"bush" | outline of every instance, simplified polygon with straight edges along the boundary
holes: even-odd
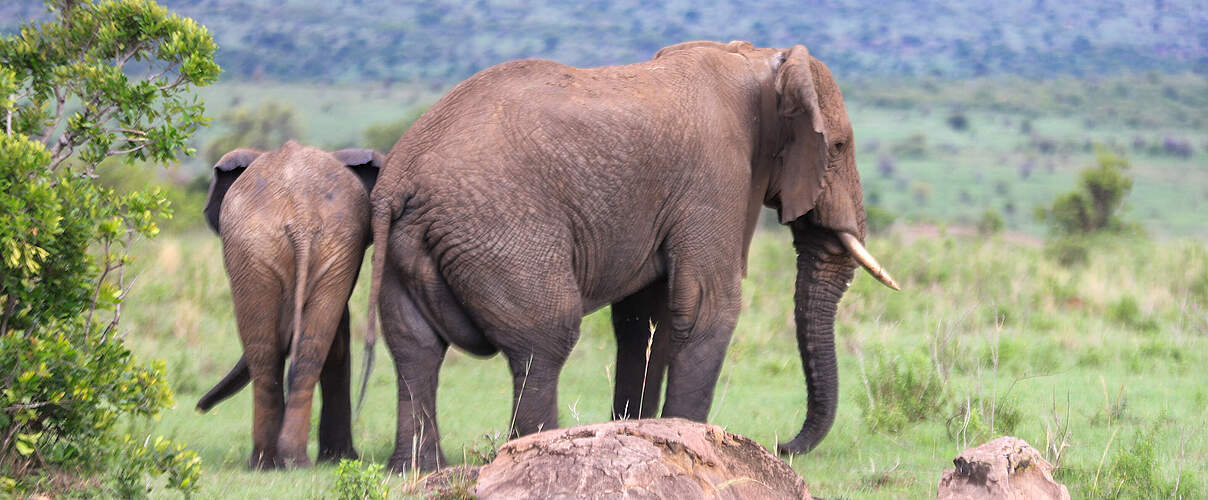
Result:
[[[915,352],[906,357],[888,356],[879,352],[871,362],[866,374],[866,396],[857,398],[867,426],[871,431],[898,432],[909,424],[925,420],[930,417],[938,416],[937,409],[945,407],[949,398],[948,393],[937,369],[927,356]]]
[[[968,129],[969,121],[966,115],[960,112],[955,112],[946,119],[947,123],[954,131],[962,132]]]
[[[1079,266],[1086,263],[1089,258],[1089,245],[1083,238],[1069,237],[1060,237],[1062,238],[1053,239],[1048,242],[1045,247],[1046,254],[1064,267],[1070,267]]]
[[[977,223],[978,233],[984,236],[1000,233],[1005,225],[1005,221],[1000,213],[992,209],[988,209],[982,214]]]
[[[389,488],[383,476],[383,466],[379,464],[364,463],[359,460],[342,459],[335,470],[336,480],[332,488],[333,497],[343,500],[383,500],[387,498],[389,493]]]
[[[1053,202],[1052,206],[1039,208],[1036,214],[1038,221],[1049,226],[1051,231],[1057,235],[1084,235],[1107,230],[1119,230],[1127,228],[1119,219],[1118,212],[1132,187],[1132,179],[1126,174],[1129,167],[1127,160],[1111,152],[1099,152],[1097,165],[1083,170],[1080,175],[1079,189],[1060,196]]]
[[[1137,303],[1135,298],[1131,295],[1125,293],[1119,300],[1108,307],[1108,317],[1114,321],[1134,330],[1145,332],[1156,332],[1159,328],[1158,323],[1151,318],[1145,316]]]
[[[1163,477],[1160,470],[1162,464],[1154,447],[1165,416],[1160,416],[1136,432],[1128,446],[1114,453],[1109,463],[1105,464],[1094,474],[1086,473],[1070,478],[1083,484],[1081,489],[1089,493],[1088,497],[1101,498],[1202,498],[1205,492],[1198,476],[1190,471],[1184,470],[1177,477],[1171,478]]]
[[[221,117],[223,123],[228,124],[229,130],[210,142],[206,148],[205,157],[208,164],[214,164],[229,151],[243,147],[264,150],[276,149],[288,140],[302,137],[301,129],[295,111],[289,106],[273,102],[269,102],[252,109],[238,108],[226,111]]]
[[[216,47],[207,30],[147,0],[120,0],[95,4],[88,0],[48,0],[57,20],[23,27],[20,33],[0,38],[0,111],[4,126],[0,141],[0,385],[0,481],[11,494],[35,489],[44,473],[83,477],[107,477],[108,496],[144,496],[149,477],[168,475],[168,486],[189,493],[196,490],[200,464],[195,454],[162,438],[134,440],[115,431],[122,418],[154,416],[172,404],[172,396],[164,380],[162,363],[142,364],[134,358],[116,332],[130,283],[125,270],[132,241],[159,233],[157,222],[172,215],[162,191],[154,189],[119,194],[95,181],[97,165],[113,155],[132,161],[172,162],[180,153],[191,154],[188,135],[206,121],[190,87],[212,83],[220,69],[211,61]],[[128,61],[137,61],[138,69],[122,68]]]
[[[985,442],[999,436],[1013,434],[1023,418],[1017,399],[1005,397],[988,401],[975,396],[957,401],[946,423],[946,429],[950,438],[957,442],[962,447]]]
[[[365,146],[385,154],[390,151],[394,145],[410,127],[431,105],[413,107],[398,121],[377,124],[369,126],[364,132]]]
[[[882,234],[888,230],[895,222],[896,216],[893,212],[876,205],[870,205],[866,207],[866,223],[869,234]]]

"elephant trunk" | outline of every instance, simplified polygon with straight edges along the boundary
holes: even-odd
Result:
[[[797,271],[794,315],[797,331],[797,337],[808,393],[806,417],[799,433],[790,442],[777,444],[781,453],[805,453],[814,448],[827,434],[835,418],[838,400],[838,375],[834,337],[834,324],[838,303],[853,276],[855,264],[849,254],[841,250],[834,233],[802,221],[796,221],[791,225],[797,257]]]

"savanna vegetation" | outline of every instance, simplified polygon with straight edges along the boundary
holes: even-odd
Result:
[[[835,426],[817,451],[788,459],[817,495],[829,498],[928,497],[957,452],[1000,434],[1017,435],[1041,450],[1076,498],[1208,496],[1208,430],[1204,425],[1208,393],[1200,368],[1208,359],[1208,87],[1196,52],[1195,3],[1167,1],[1108,12],[1078,1],[1000,14],[1013,21],[970,15],[980,7],[913,6],[908,14],[858,18],[859,4],[835,2],[833,14],[779,27],[758,19],[782,19],[786,6],[760,4],[777,15],[735,14],[720,6],[600,4],[598,9],[521,8],[513,5],[332,3],[217,0],[166,5],[205,22],[222,48],[214,56],[229,71],[223,82],[191,91],[215,121],[191,137],[167,135],[168,147],[143,149],[149,163],[181,162],[167,170],[100,159],[131,147],[125,137],[48,172],[47,135],[32,125],[1,137],[6,165],[0,244],[34,245],[47,250],[37,264],[69,268],[62,288],[33,298],[46,301],[45,321],[6,311],[0,359],[23,364],[0,365],[4,437],[4,491],[65,491],[75,495],[137,496],[150,486],[154,497],[367,498],[404,494],[416,476],[387,476],[379,467],[392,451],[395,413],[393,370],[376,370],[353,434],[362,462],[270,473],[248,471],[251,401],[247,391],[201,416],[191,406],[240,355],[219,240],[201,225],[200,207],[212,158],[235,146],[275,147],[287,136],[328,149],[363,145],[384,151],[443,90],[477,68],[508,58],[536,55],[584,65],[645,59],[663,44],[693,38],[804,41],[833,67],[843,87],[855,132],[870,226],[870,249],[902,283],[903,292],[891,293],[860,272],[840,306],[837,326],[842,401]],[[719,383],[710,421],[771,446],[802,422],[805,400],[792,326],[792,258],[787,231],[768,220],[754,240],[743,310]],[[507,433],[511,391],[505,362],[450,352],[438,392],[445,451],[456,464],[488,461]],[[561,379],[561,424],[601,422],[609,416],[614,354],[607,309],[584,319],[583,334]],[[40,433],[28,423],[48,418],[25,407],[55,396],[50,380],[76,384],[103,413],[78,413],[82,402],[59,414],[90,418],[88,433]],[[5,300],[47,273],[3,246]],[[35,0],[0,5],[1,19],[51,18]],[[353,299],[354,346],[364,330],[366,283],[360,283]],[[69,239],[30,241],[31,227],[80,231]],[[0,95],[19,93],[27,74],[0,72]],[[122,280],[98,287],[108,258],[126,264]],[[75,474],[15,476],[15,468],[49,465]],[[98,367],[114,384],[86,384],[97,376],[54,368]],[[159,237],[126,247],[126,238],[163,230]],[[1146,52],[1160,37],[1170,48],[1157,58]],[[597,51],[599,39],[622,40],[616,51]],[[347,21],[374,11],[369,24]],[[392,366],[380,348],[378,367]]]

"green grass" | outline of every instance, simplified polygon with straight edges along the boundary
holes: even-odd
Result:
[[[1202,242],[1095,241],[1088,264],[1069,270],[1049,261],[1042,249],[1007,235],[984,240],[971,237],[923,236],[902,230],[873,239],[870,248],[903,284],[903,292],[891,292],[860,272],[841,304],[837,325],[842,399],[834,429],[816,451],[788,459],[817,495],[833,498],[931,497],[940,473],[961,450],[1009,429],[1055,460],[1060,448],[1061,478],[1075,497],[1106,496],[1118,489],[1144,495],[1143,483],[1170,491],[1181,473],[1178,491],[1204,493],[1208,485],[1195,471],[1208,470],[1208,438],[1203,425],[1208,395],[1201,369],[1208,357],[1208,250]],[[192,410],[193,403],[240,355],[217,237],[199,233],[165,237],[139,246],[140,280],[122,314],[128,338],[142,356],[166,359],[178,406],[146,430],[189,444],[204,459],[202,498],[289,498],[325,496],[334,480],[333,466],[284,472],[249,472],[244,463],[250,451],[250,401],[248,390],[203,416]],[[710,421],[769,446],[796,433],[804,415],[805,390],[793,334],[791,311],[792,251],[784,230],[757,235],[744,288],[744,308],[718,384]],[[462,464],[491,447],[489,435],[507,430],[511,393],[506,366],[501,356],[483,360],[452,351],[443,368],[438,397],[443,446],[451,461]],[[584,319],[581,339],[561,375],[559,401],[562,426],[608,419],[615,348],[605,309]],[[365,409],[354,429],[354,441],[365,460],[384,464],[393,447],[395,391],[390,359],[381,348]],[[865,417],[867,404],[892,411],[902,390],[884,382],[895,363],[941,382],[942,402],[889,432]],[[363,279],[353,296],[354,351],[359,358],[367,284]],[[392,478],[396,493],[411,478]]]

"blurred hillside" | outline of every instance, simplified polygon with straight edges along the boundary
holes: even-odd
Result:
[[[760,46],[788,46],[802,42],[845,78],[892,75],[927,76],[946,78],[1006,74],[1034,77],[1115,73],[1125,71],[1208,71],[1208,4],[1198,0],[1095,1],[1089,0],[1006,2],[975,0],[965,2],[856,0],[734,2],[677,0],[665,2],[609,1],[574,2],[561,0],[539,3],[519,0],[431,1],[351,0],[159,0],[163,4],[210,27],[220,45],[219,62],[226,71],[224,80],[266,79],[291,82],[422,81],[444,88],[485,67],[514,58],[541,57],[583,67],[645,60],[662,46],[691,39],[748,40]],[[6,0],[0,7],[0,30],[11,31],[20,20],[44,16],[41,0]]]
[[[880,214],[881,224],[976,226],[987,220],[1000,220],[1007,230],[1043,234],[1034,212],[1076,184],[1079,171],[1094,163],[1100,149],[1128,159],[1135,188],[1124,204],[1125,217],[1160,236],[1208,236],[1208,86],[1208,4],[1197,0],[1110,2],[1037,0],[1004,6],[981,0],[948,7],[936,1],[875,3],[868,0],[843,0],[793,5],[781,0],[737,6],[727,3],[556,2],[539,5],[511,0],[396,2],[381,0],[158,0],[174,10],[204,23],[220,43],[218,58],[225,71],[221,82],[198,92],[214,122],[191,141],[200,153],[163,172],[175,186],[192,185],[195,197],[204,197],[210,164],[232,145],[288,137],[329,149],[371,145],[385,152],[415,117],[457,81],[488,65],[520,57],[545,57],[580,66],[643,61],[664,45],[690,39],[746,39],[760,45],[786,46],[803,42],[832,68],[841,82],[856,134],[867,207]],[[22,19],[45,18],[42,0],[6,0],[0,4],[0,31],[11,31]],[[187,215],[189,202],[180,202],[182,227],[200,220]]]

